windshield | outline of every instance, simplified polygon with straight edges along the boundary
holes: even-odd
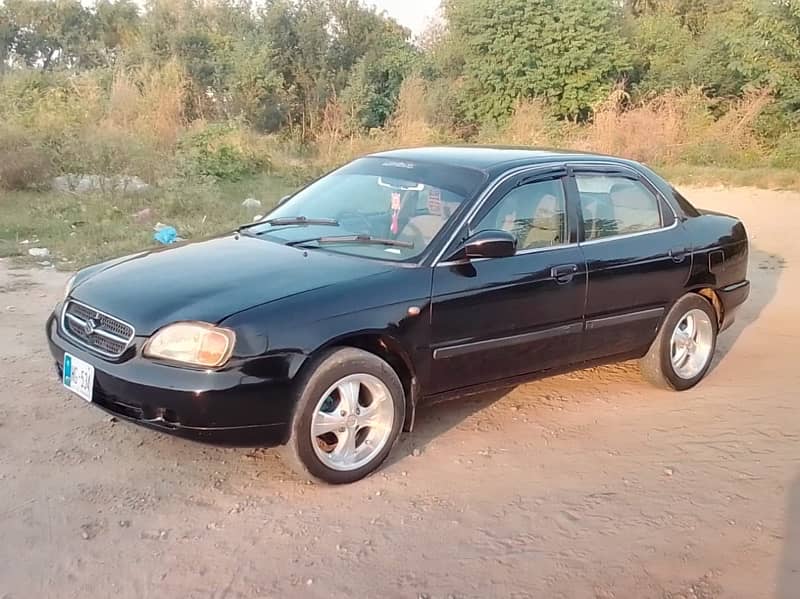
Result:
[[[300,191],[269,214],[264,223],[250,229],[250,233],[283,243],[322,248],[326,250],[366,257],[400,261],[414,259],[426,249],[436,235],[469,197],[473,196],[486,178],[481,171],[457,167],[419,163],[379,157],[369,157],[357,160],[326,176]]]

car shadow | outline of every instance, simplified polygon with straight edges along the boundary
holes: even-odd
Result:
[[[788,494],[785,519],[786,525],[786,531],[784,537],[784,546],[779,568],[777,580],[777,599],[796,599],[800,594],[800,474],[793,482]]]
[[[512,392],[516,387],[510,386],[505,388],[462,397],[457,399],[425,404],[418,407],[413,431],[401,436],[396,449],[390,455],[387,462],[393,464],[419,452],[424,452],[427,445],[433,440],[454,428],[474,414],[487,408]]]
[[[457,426],[474,414],[487,408],[512,392],[516,386],[511,386],[502,389],[432,404],[424,404],[419,407],[416,416],[413,433],[402,435],[395,450],[390,455],[386,463],[393,464],[415,453],[415,449],[424,452],[426,445],[436,438]],[[781,256],[763,251],[751,246],[750,253],[748,274],[751,284],[751,295],[739,310],[734,325],[720,335],[716,354],[711,367],[712,371],[722,361],[744,331],[758,320],[764,308],[773,301],[786,262]]]
[[[740,336],[746,329],[758,320],[762,312],[773,300],[777,291],[778,284],[786,264],[784,259],[779,255],[763,251],[751,246],[750,251],[748,275],[751,285],[751,291],[748,300],[742,305],[737,314],[735,323],[727,330],[721,333],[718,339],[717,350],[710,371],[713,371],[733,347]]]

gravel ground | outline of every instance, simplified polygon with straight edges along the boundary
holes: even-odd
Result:
[[[114,421],[60,388],[46,346],[42,326],[67,277],[47,271],[20,270],[0,260],[0,540],[0,598],[95,597],[135,598],[354,597],[503,597],[679,599],[800,597],[800,366],[800,323],[796,317],[800,284],[800,193],[715,188],[683,190],[700,206],[741,215],[751,235],[751,297],[734,328],[722,335],[714,368],[700,387],[682,394],[658,391],[642,383],[634,364],[622,364],[548,379],[503,393],[423,408],[414,434],[405,436],[382,471],[359,484],[336,488],[304,484],[295,478],[272,450],[235,450],[201,446]]]

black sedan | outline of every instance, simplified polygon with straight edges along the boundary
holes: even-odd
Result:
[[[402,430],[411,430],[418,404],[507,386],[549,373],[639,357],[644,377],[663,387],[684,391],[702,380],[712,361],[718,332],[729,326],[750,291],[747,275],[748,240],[742,223],[734,217],[697,210],[661,177],[640,164],[612,157],[564,152],[471,147],[400,150],[363,157],[320,179],[285,200],[262,221],[216,238],[112,260],[77,272],[47,324],[49,342],[63,384],[84,399],[120,417],[168,433],[208,442],[250,446],[281,445],[301,474],[334,484],[362,479],[383,463]]]

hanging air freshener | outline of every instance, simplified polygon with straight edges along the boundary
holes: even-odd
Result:
[[[438,189],[430,189],[427,204],[429,214],[439,216],[448,217],[444,213],[442,202],[441,193]]]
[[[391,226],[391,232],[393,235],[397,235],[399,231],[399,214],[402,201],[400,192],[393,192],[391,195],[391,209],[392,213]]]

